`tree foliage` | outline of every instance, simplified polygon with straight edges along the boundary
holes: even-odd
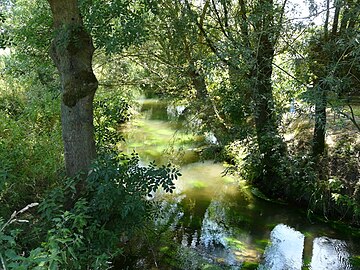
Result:
[[[10,55],[0,55],[0,200],[2,206],[0,224],[0,261],[9,269],[86,269],[108,269],[108,261],[121,254],[125,239],[133,232],[130,228],[144,225],[154,206],[150,198],[159,187],[171,193],[180,171],[171,166],[142,165],[137,154],[126,156],[119,151],[118,142],[122,140],[121,125],[131,119],[131,109],[135,92],[158,98],[166,98],[168,102],[185,107],[180,113],[187,126],[197,133],[214,135],[211,157],[218,156],[230,163],[229,170],[251,182],[269,195],[307,205],[310,213],[319,211],[328,216],[345,218],[359,225],[359,146],[359,108],[360,62],[359,29],[360,7],[354,0],[324,1],[321,10],[313,6],[308,19],[323,15],[322,25],[292,18],[288,2],[267,0],[241,1],[212,0],[198,1],[162,1],[78,0],[80,25],[65,24],[54,31],[51,25],[56,24],[46,0],[31,1],[17,0],[0,7],[0,48],[10,48]],[[94,135],[98,157],[93,156],[88,174],[73,173],[71,178],[65,178],[61,140],[60,103],[71,109],[90,92],[89,108],[94,106]],[[81,65],[85,62],[73,57],[90,51],[84,73],[61,65],[60,58],[70,52],[69,63]],[[29,209],[11,217],[11,212],[35,201],[41,202],[38,213]],[[76,79],[71,82],[65,82],[68,77],[58,73],[48,54],[50,46],[58,68]],[[89,88],[87,82],[94,83],[99,81],[99,90],[93,103],[95,88]],[[30,221],[30,225],[16,223],[20,214]]]

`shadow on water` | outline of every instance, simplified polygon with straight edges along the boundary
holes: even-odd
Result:
[[[162,227],[166,226],[170,241],[175,241],[179,247],[171,253],[178,265],[160,267],[155,269],[268,269],[274,270],[289,269],[335,270],[360,269],[351,263],[353,258],[359,258],[360,250],[358,239],[345,232],[337,231],[325,224],[313,224],[294,206],[275,204],[255,197],[246,183],[229,176],[222,176],[223,166],[212,161],[199,161],[199,150],[204,144],[204,137],[186,133],[180,129],[180,125],[169,120],[180,115],[183,108],[168,108],[165,103],[155,100],[144,100],[140,115],[124,128],[126,143],[118,146],[125,152],[137,151],[145,164],[152,161],[162,164],[170,161],[181,166],[182,176],[176,184],[176,192],[171,196],[160,194],[156,198],[161,202],[162,214],[155,222],[155,226]]]

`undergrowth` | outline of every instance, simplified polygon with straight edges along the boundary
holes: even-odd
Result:
[[[90,172],[86,177],[86,186],[80,195],[75,192],[78,181],[84,177],[66,178],[64,174],[63,165],[60,118],[60,98],[43,88],[34,92],[45,91],[41,98],[35,99],[20,91],[9,94],[0,91],[0,200],[2,206],[0,210],[0,268],[4,270],[17,269],[109,269],[114,259],[124,252],[123,248],[134,233],[139,232],[153,214],[156,208],[151,198],[154,191],[161,187],[165,192],[173,192],[174,182],[180,174],[176,168],[171,165],[157,167],[154,163],[147,166],[141,165],[139,157],[136,153],[127,156],[116,150],[116,142],[123,139],[119,125],[129,120],[129,105],[125,99],[120,97],[110,99],[106,96],[101,96],[95,103],[95,124],[97,149],[99,154]]]

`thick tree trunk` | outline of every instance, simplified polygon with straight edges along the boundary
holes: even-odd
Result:
[[[286,153],[286,147],[279,135],[278,130],[274,101],[272,83],[272,64],[274,56],[274,39],[272,36],[274,34],[271,26],[273,19],[270,11],[268,14],[264,14],[261,23],[259,22],[257,31],[260,33],[258,49],[256,54],[256,64],[254,68],[253,74],[255,74],[255,83],[253,91],[254,115],[258,145],[260,153],[262,157],[262,174],[260,177],[260,186],[269,193],[282,193],[284,190],[278,190],[276,183],[281,183],[282,181],[280,173],[281,159]],[[260,3],[264,6],[272,6],[272,0],[265,0]]]
[[[276,116],[275,112],[273,96],[272,84],[271,80],[272,72],[272,63],[273,55],[274,51],[270,44],[262,44],[260,47],[257,59],[257,66],[255,88],[253,91],[254,95],[253,98],[255,107],[254,110],[254,115],[256,127],[257,134],[261,139],[261,135],[269,132],[277,134]]]
[[[270,10],[268,15],[263,15],[262,19],[258,24],[257,31],[260,33],[258,47],[254,49],[256,57],[255,71],[251,72],[256,76],[255,85],[253,92],[253,97],[255,105],[255,119],[256,129],[259,137],[260,134],[270,132],[277,132],[276,119],[274,104],[272,84],[272,64],[274,56],[274,47],[272,35],[273,35],[271,27],[273,17]],[[262,0],[259,4],[272,7],[272,0]]]
[[[93,113],[93,94],[79,100],[74,107],[69,107],[63,103],[61,104],[62,134],[64,145],[64,151],[66,170],[68,176],[73,176],[82,171],[86,172],[90,166],[96,155],[94,138]]]
[[[262,46],[257,59],[257,82],[254,91],[253,104],[254,102],[254,116],[258,146],[262,159],[262,172],[260,185],[266,190],[271,193],[275,193],[277,188],[275,184],[276,182],[280,183],[282,179],[279,173],[281,159],[279,158],[285,155],[285,146],[278,133],[276,115],[274,105],[271,77],[272,73],[272,67],[273,49],[270,47]]]
[[[64,148],[65,163],[66,171],[68,176],[74,176],[80,172],[87,172],[96,154],[94,138],[93,115],[93,99],[98,83],[92,69],[92,58],[94,50],[91,37],[84,28],[79,9],[77,5],[77,0],[48,0],[52,11],[55,31],[56,35],[52,43],[50,54],[61,76],[62,92],[62,98],[61,113]]]

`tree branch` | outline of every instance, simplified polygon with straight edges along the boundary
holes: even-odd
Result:
[[[359,132],[360,132],[360,125],[357,123],[355,114],[352,107],[348,102],[347,105],[349,107],[350,111],[350,115],[344,112],[345,111],[337,110],[338,113],[346,118],[351,121]],[[330,102],[328,103],[332,106],[333,106]]]
[[[235,65],[230,61],[220,54],[220,53],[213,41],[211,40],[203,26],[197,21],[196,16],[191,8],[190,3],[187,1],[189,0],[185,0],[185,3],[188,10],[191,16],[195,17],[194,21],[203,36],[204,36],[206,43],[210,49],[222,62],[231,67],[237,70],[239,70],[239,67]]]
[[[306,83],[305,83],[301,81],[293,75],[291,74],[287,71],[273,62],[272,65],[279,69],[287,75],[302,85],[306,87],[307,86]]]

